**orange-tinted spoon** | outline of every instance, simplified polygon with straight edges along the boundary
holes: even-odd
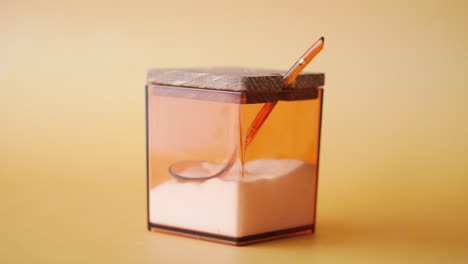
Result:
[[[174,163],[168,168],[168,172],[175,178],[181,180],[204,180],[222,176],[230,170],[234,164],[237,158],[238,147],[237,145],[227,164],[216,173],[212,174],[209,169],[205,169],[204,164],[209,164],[209,162],[201,160],[187,160]],[[322,36],[318,41],[313,44],[299,59],[289,70],[283,77],[283,86],[285,90],[293,87],[297,77],[313,58],[323,49],[324,43],[324,39]],[[258,131],[261,127],[276,105],[277,101],[265,103],[255,118],[248,130],[242,155],[244,160],[244,155],[247,148],[257,134]]]
[[[324,37],[322,37],[312,45],[289,70],[283,77],[283,89],[287,89],[293,87],[295,84],[296,78],[315,56],[323,49],[324,43]],[[255,118],[248,130],[246,138],[245,147],[244,151],[256,135],[258,131],[264,122],[272,111],[277,102],[278,101],[266,102]]]

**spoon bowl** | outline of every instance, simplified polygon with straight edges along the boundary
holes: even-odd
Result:
[[[170,175],[179,180],[188,181],[207,180],[212,178],[221,177],[225,175],[232,168],[236,161],[238,152],[238,148],[237,145],[235,149],[232,153],[227,163],[223,164],[218,164],[203,160],[184,160],[173,163],[169,166],[168,171]]]

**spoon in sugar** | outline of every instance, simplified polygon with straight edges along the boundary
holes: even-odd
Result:
[[[178,180],[189,181],[200,181],[218,177],[225,175],[233,166],[237,160],[238,152],[238,146],[237,144],[229,159],[225,165],[213,163],[203,160],[184,160],[176,162],[170,165],[168,169],[169,174]],[[293,87],[297,77],[315,56],[323,49],[324,43],[324,38],[322,37],[307,50],[283,76],[283,89],[288,89]],[[243,151],[243,155],[248,147],[255,137],[257,133],[276,105],[277,101],[270,102],[266,102],[256,116],[249,128],[247,132]],[[213,170],[218,172],[213,172]]]

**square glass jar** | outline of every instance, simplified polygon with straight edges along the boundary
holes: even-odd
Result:
[[[197,69],[152,69],[148,71],[146,91],[147,135],[147,170],[148,228],[152,231],[157,231],[235,245],[243,245],[283,237],[314,232],[315,226],[321,121],[324,75],[320,73],[307,73],[299,75],[293,89],[283,89],[281,73],[276,71],[226,68],[201,68]],[[263,106],[273,103],[274,107],[253,138],[246,139],[250,128]]]

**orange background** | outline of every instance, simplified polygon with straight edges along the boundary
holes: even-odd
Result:
[[[170,263],[202,261],[209,263],[286,263],[336,262],[359,263],[468,263],[468,153],[467,63],[468,59],[468,3],[464,1],[367,1],[245,1],[100,1],[69,2],[45,0],[41,1],[0,1],[0,263],[103,263]],[[317,235],[279,240],[241,248],[146,232],[144,89],[146,70],[150,67],[236,66],[287,69],[307,47],[321,35],[326,37],[325,49],[307,69],[326,72],[322,151],[319,182]]]

